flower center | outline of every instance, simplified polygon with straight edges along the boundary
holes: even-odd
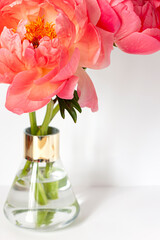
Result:
[[[25,39],[26,39],[33,44],[34,48],[37,48],[39,45],[39,40],[44,37],[46,36],[50,38],[51,39],[55,38],[57,36],[56,33],[53,23],[49,23],[47,22],[45,23],[43,18],[39,17],[34,21],[30,22],[30,24],[26,25],[26,30]]]

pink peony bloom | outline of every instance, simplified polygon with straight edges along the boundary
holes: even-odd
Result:
[[[117,14],[121,22],[121,26],[119,30],[115,36],[115,42],[118,47],[122,50],[128,53],[137,54],[151,54],[159,50],[160,50],[160,1],[156,0],[105,0],[111,3],[112,7]]]
[[[7,94],[6,103],[6,108],[15,113],[20,114],[37,110],[47,104],[51,98],[57,95],[61,98],[68,99],[72,99],[74,90],[78,83],[79,101],[82,107],[89,107],[94,111],[98,110],[97,98],[95,90],[92,82],[82,67],[99,68],[103,67],[109,63],[105,60],[109,58],[110,52],[113,42],[113,38],[110,34],[106,35],[97,29],[89,19],[85,0],[22,0],[14,1],[8,0],[6,1],[2,0],[0,6],[0,82],[10,84]],[[103,41],[109,39],[107,47],[110,50],[104,52]]]

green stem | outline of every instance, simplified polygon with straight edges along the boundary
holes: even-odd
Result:
[[[48,132],[48,127],[51,120],[53,108],[54,107],[54,103],[52,99],[49,103],[48,103],[45,117],[41,127],[40,128],[37,134],[38,135],[46,135]]]
[[[53,109],[51,117],[51,122],[52,120],[58,112],[60,109],[59,105],[58,103],[54,109]]]
[[[35,198],[38,203],[38,204],[42,205],[46,205],[48,202],[48,201],[45,190],[42,183],[38,182],[36,182],[35,185],[36,188],[35,193]]]
[[[36,118],[36,113],[35,112],[31,112],[30,114],[29,112],[30,123],[31,129],[31,133],[32,135],[36,135],[38,130]]]

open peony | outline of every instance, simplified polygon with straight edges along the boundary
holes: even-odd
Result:
[[[89,19],[85,0],[21,0],[17,1],[9,0],[7,1],[1,1],[0,10],[0,82],[10,84],[7,94],[6,103],[6,108],[15,113],[20,114],[28,112],[32,112],[42,107],[48,103],[52,97],[56,95],[65,99],[72,99],[75,87],[78,85],[79,102],[82,107],[90,107],[92,111],[96,111],[98,107],[96,93],[92,82],[87,74],[81,67],[98,68],[106,67],[109,63],[109,57],[113,43],[113,38],[112,34],[105,35],[94,26]],[[109,41],[104,53],[104,39]]]

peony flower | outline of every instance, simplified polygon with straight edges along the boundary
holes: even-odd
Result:
[[[119,30],[115,36],[115,42],[118,47],[122,50],[128,53],[137,54],[151,54],[159,50],[160,50],[160,2],[156,0],[111,0],[113,1],[108,0],[121,21],[121,26]]]
[[[108,34],[108,38],[91,23],[89,19],[85,0],[21,0],[13,1],[9,0],[7,1],[2,1],[0,7],[0,82],[10,84],[7,94],[6,101],[6,107],[11,111],[18,114],[35,111],[48,103],[52,97],[56,95],[65,99],[72,99],[74,90],[78,83],[79,101],[82,107],[90,107],[92,111],[96,111],[98,107],[96,93],[92,82],[82,67],[99,68],[108,65],[108,61],[113,42],[113,37]],[[108,40],[108,51],[104,52],[103,44],[105,39]]]
[[[91,18],[96,22],[96,26],[103,30],[104,30],[114,33],[114,41],[119,48],[124,51],[128,53],[137,54],[150,54],[155,52],[160,49],[160,1],[156,0],[87,0],[91,16]],[[94,16],[94,12],[96,12],[96,16]]]

